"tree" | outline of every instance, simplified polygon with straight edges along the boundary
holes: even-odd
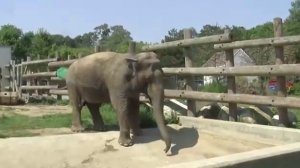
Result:
[[[94,33],[97,39],[97,43],[96,44],[100,45],[100,50],[103,51],[107,51],[124,52],[128,52],[128,47],[129,43],[132,39],[130,35],[130,32],[127,30],[121,25],[117,25],[109,27],[107,24],[103,24],[94,28],[95,32]]]
[[[46,30],[41,28],[37,32],[34,36],[32,40],[32,51],[33,57],[37,57],[35,56],[40,55],[42,59],[48,56],[49,53],[50,55],[50,51],[52,47],[52,41],[51,36]]]
[[[3,45],[14,46],[18,41],[21,38],[22,34],[22,30],[12,25],[6,24],[8,25],[5,25],[1,26],[0,33],[0,44]]]
[[[177,48],[174,48],[170,49],[157,51],[158,55],[162,56],[161,59],[162,66],[167,67],[180,67],[184,66],[184,58],[182,49]],[[174,28],[170,30],[169,30],[167,35],[165,35],[164,39],[161,40],[162,43],[167,42],[178,40],[182,40],[183,38],[183,30],[178,30]]]
[[[17,42],[16,47],[14,54],[16,56],[17,60],[24,59],[28,56],[31,55],[32,45],[32,40],[34,36],[34,33],[30,31],[31,32],[27,32],[21,36],[20,40]]]
[[[91,48],[95,45],[95,42],[97,38],[94,32],[88,32],[90,33],[85,33],[82,35],[76,36],[74,39],[75,44],[76,48],[80,47]]]
[[[22,47],[18,44],[20,39],[22,35],[22,30],[18,28],[13,25],[8,24],[6,25],[1,26],[0,33],[0,45],[4,45],[12,47],[12,53],[13,57],[17,58],[21,56],[18,54],[23,53],[19,50],[22,50]]]
[[[284,29],[286,34],[289,35],[299,35],[300,33],[300,0],[295,0],[291,3],[291,7],[289,10],[290,14],[286,20],[285,19]],[[297,45],[293,47],[294,48],[289,50],[293,52],[289,52],[294,56],[296,62],[299,63],[300,61],[300,45]]]

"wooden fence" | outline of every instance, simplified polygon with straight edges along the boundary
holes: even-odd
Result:
[[[237,104],[242,103],[258,105],[262,104],[274,106],[278,107],[280,122],[288,126],[287,108],[300,108],[300,98],[287,96],[285,84],[286,82],[285,76],[292,75],[300,75],[300,64],[284,64],[283,51],[283,46],[288,45],[300,44],[300,36],[283,36],[282,29],[282,18],[274,18],[274,37],[261,39],[238,41],[233,41],[230,31],[225,31],[224,34],[196,38],[192,38],[192,32],[189,28],[184,30],[184,39],[180,40],[153,45],[146,46],[141,49],[144,51],[154,51],[172,48],[183,48],[185,60],[185,67],[173,68],[162,68],[166,76],[175,75],[180,75],[185,77],[187,85],[185,90],[177,90],[165,89],[165,98],[187,99],[187,104],[188,110],[186,115],[191,116],[195,116],[195,100],[219,102],[224,102],[229,104],[229,113],[231,121],[237,121]],[[62,66],[67,67],[77,59],[62,61],[58,61],[54,59],[29,61],[21,63],[21,70],[27,65],[47,63],[48,67],[48,72],[25,73],[21,73],[23,79],[29,79],[44,78],[49,80],[48,85],[41,86],[21,85],[20,90],[48,90],[48,94],[61,95],[68,95],[67,90],[58,89],[60,88],[58,83],[63,81],[56,77],[55,70]],[[236,83],[235,76],[276,76],[279,86],[278,96],[267,96],[240,94],[236,94]],[[234,54],[232,50],[242,48],[264,47],[265,46],[273,46],[276,54],[276,65],[250,66],[234,67]],[[193,55],[192,48],[194,46],[204,45],[205,44],[214,44],[215,51],[224,51],[226,55],[226,67],[193,67],[192,60]],[[228,89],[226,93],[215,93],[199,92],[195,90],[194,75],[226,76]],[[129,52],[135,54],[135,46],[132,42]]]
[[[275,18],[273,23],[274,27],[274,37],[270,38],[250,40],[240,41],[235,41],[227,42],[231,40],[229,38],[226,43],[214,44],[214,49],[218,51],[224,51],[226,55],[226,67],[218,68],[197,68],[191,67],[186,63],[186,68],[163,68],[165,75],[183,75],[191,77],[193,75],[225,75],[227,78],[227,83],[228,89],[227,94],[213,93],[198,92],[191,89],[193,87],[190,87],[185,90],[165,90],[165,97],[170,98],[177,98],[193,100],[224,102],[229,103],[229,110],[230,120],[235,121],[237,120],[237,103],[260,104],[276,106],[279,112],[279,118],[281,123],[288,126],[287,107],[300,108],[300,98],[292,97],[287,96],[285,84],[286,84],[285,76],[292,75],[300,75],[300,64],[284,64],[283,46],[288,45],[300,44],[300,36],[287,36],[283,37],[282,18]],[[236,94],[236,89],[235,76],[271,76],[275,75],[279,84],[278,96],[265,96],[241,94]],[[252,66],[234,67],[234,56],[233,49],[259,47],[263,47],[266,46],[274,46],[276,57],[276,65],[258,66]],[[189,46],[187,45],[181,45],[187,43],[185,40],[168,43],[164,43],[153,46],[143,47],[144,51],[153,51],[168,48],[182,46]],[[200,44],[215,42],[207,37]],[[193,108],[193,104],[188,104],[189,109]],[[188,54],[184,55],[189,62]],[[224,34],[231,34],[228,31]],[[221,40],[216,42],[222,42]]]

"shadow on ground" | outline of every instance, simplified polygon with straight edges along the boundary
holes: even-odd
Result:
[[[171,136],[172,140],[171,155],[176,155],[180,152],[179,151],[185,148],[190,148],[196,145],[198,141],[199,137],[199,132],[194,128],[180,127],[179,129],[175,129],[170,127],[168,127],[168,130]],[[135,143],[138,144],[143,143],[147,143],[158,140],[162,140],[160,136],[160,133],[158,129],[152,129],[154,128],[150,129],[143,129],[143,135],[139,136],[134,138]]]

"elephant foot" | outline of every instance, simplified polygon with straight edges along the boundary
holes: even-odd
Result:
[[[73,124],[71,128],[72,132],[83,132],[84,130],[85,129],[81,126],[75,126]]]
[[[141,136],[143,133],[144,132],[140,129],[132,129],[130,130],[131,134],[133,134],[135,136]]]
[[[130,139],[122,138],[120,137],[118,141],[121,146],[128,147],[133,145],[134,144],[132,139],[128,138]]]
[[[93,128],[96,132],[97,131],[103,132],[108,130],[107,129],[104,125],[94,125]]]

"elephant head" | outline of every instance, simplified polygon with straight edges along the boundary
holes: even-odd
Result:
[[[156,121],[159,130],[162,138],[166,145],[165,152],[169,151],[171,144],[171,139],[164,122],[163,108],[164,96],[163,77],[163,73],[160,62],[157,55],[153,52],[144,52],[136,55],[136,58],[133,57],[126,59],[133,64],[129,66],[132,70],[133,77],[131,78],[132,86],[140,92],[146,94],[150,100],[153,110],[154,117]]]

